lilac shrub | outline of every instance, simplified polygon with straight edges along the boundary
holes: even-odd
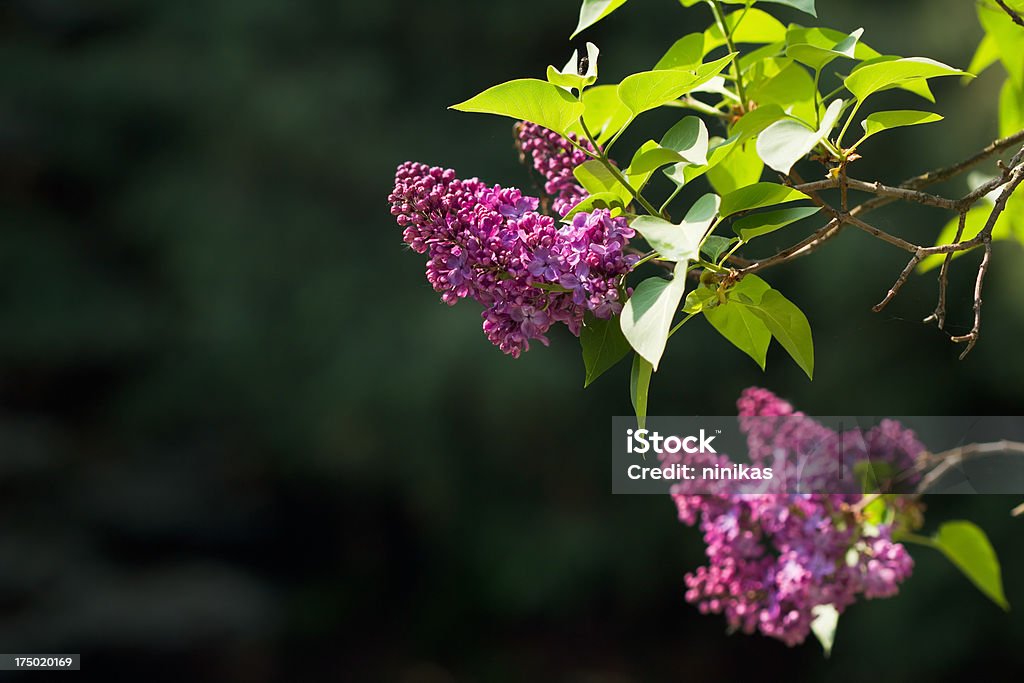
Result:
[[[407,161],[397,168],[394,191],[390,194],[391,210],[403,232],[403,239],[415,252],[428,254],[426,278],[449,306],[468,297],[483,305],[483,329],[488,339],[505,353],[517,358],[533,339],[548,345],[546,333],[554,323],[563,323],[578,337],[586,312],[606,320],[620,312],[624,295],[622,280],[638,258],[624,251],[634,233],[626,220],[603,209],[577,213],[564,225],[538,211],[539,199],[523,195],[518,189],[489,186],[476,178],[461,181],[452,170]],[[582,160],[570,154],[558,152],[559,159],[544,166],[550,174],[548,185],[558,207],[579,201],[581,189],[565,180],[563,170],[572,178],[572,165]],[[529,129],[536,137],[523,143],[538,165],[552,149],[564,149],[548,132]]]
[[[576,180],[572,170],[587,160],[587,154],[572,143],[594,152],[594,147],[585,139],[581,140],[571,132],[568,139],[555,132],[536,124],[523,121],[516,124],[515,128],[518,145],[522,153],[529,156],[533,167],[545,180],[544,191],[553,200],[552,208],[560,216],[564,216],[574,206],[587,196],[587,192]]]
[[[891,521],[870,520],[858,504],[866,502],[861,493],[809,494],[771,493],[738,495],[727,491],[728,482],[720,482],[720,491],[704,495],[691,494],[685,481],[673,486],[672,493],[682,523],[699,526],[704,536],[708,564],[685,576],[686,598],[704,613],[723,613],[730,628],[748,633],[759,632],[794,646],[804,641],[810,632],[816,606],[832,606],[840,614],[860,596],[868,599],[894,596],[913,568],[913,561],[903,544],[893,540],[893,532],[916,526],[921,505],[906,496],[893,496],[888,504],[897,512]],[[813,450],[822,461],[832,461],[830,451],[845,444],[861,444],[849,451],[850,467],[856,469],[858,462],[885,463],[895,472],[907,472],[923,447],[912,432],[891,419],[870,430],[837,433],[798,412],[767,390],[752,388],[744,391],[738,402],[741,428],[747,436],[749,456],[753,465],[773,464],[778,468],[780,457]],[[728,456],[708,454],[686,457],[689,464],[728,466]],[[796,458],[787,458],[782,467],[796,467]],[[908,487],[917,482],[911,475],[900,482]],[[679,455],[661,457],[667,463],[680,461]]]

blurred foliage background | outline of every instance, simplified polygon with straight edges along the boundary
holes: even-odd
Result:
[[[404,248],[386,202],[395,166],[406,158],[453,167],[463,175],[531,188],[506,120],[449,112],[446,107],[493,84],[565,62],[577,1],[504,3],[211,0],[204,2],[8,0],[0,5],[0,593],[0,643],[6,652],[82,652],[86,670],[148,680],[626,681],[747,677],[854,680],[880,674],[895,679],[958,680],[1020,663],[1024,629],[1019,612],[1001,613],[940,557],[918,550],[916,574],[896,599],[856,604],[841,620],[834,657],[824,661],[815,642],[793,649],[759,637],[726,636],[721,618],[701,616],[683,600],[683,574],[702,561],[699,534],[678,524],[668,498],[610,496],[606,439],[610,416],[629,412],[626,363],[585,392],[577,342],[565,332],[514,362],[486,343],[472,302],[448,309],[422,278],[422,258]],[[1019,414],[1024,395],[1021,247],[998,242],[988,280],[982,341],[964,363],[945,335],[918,322],[934,306],[934,276],[915,277],[882,316],[870,312],[905,263],[905,256],[850,233],[812,258],[770,274],[769,279],[807,312],[816,336],[817,374],[811,384],[776,346],[765,374],[706,326],[689,327],[671,347],[652,388],[653,413],[730,414],[742,387],[762,384],[817,414]],[[857,176],[892,181],[964,157],[995,137],[998,67],[966,88],[947,78],[934,84],[944,122],[895,134],[864,149]],[[981,34],[971,1],[818,0],[822,24],[847,31],[864,25],[867,41],[882,52],[928,56],[964,68]],[[582,37],[599,43],[604,83],[649,67],[676,37],[709,24],[707,11],[652,0],[633,3]],[[1024,548],[1008,497],[930,499],[930,523],[961,516],[983,525],[1001,555],[1010,603],[1024,608]],[[947,218],[931,209],[895,209],[876,218],[884,228],[928,241]],[[974,254],[955,264],[950,292],[953,333],[968,329]],[[646,123],[666,126],[678,112],[655,112]],[[769,5],[784,22],[810,18]],[[893,94],[903,107],[921,107],[909,95]]]

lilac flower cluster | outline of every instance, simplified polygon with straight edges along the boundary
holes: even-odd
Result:
[[[390,194],[391,212],[404,230],[403,239],[415,252],[428,254],[427,279],[448,305],[469,297],[484,305],[483,328],[489,340],[506,353],[516,357],[535,339],[547,344],[546,332],[554,323],[563,323],[578,336],[586,310],[605,319],[621,310],[619,281],[637,259],[623,250],[634,233],[624,218],[612,218],[607,210],[576,214],[569,225],[559,226],[551,217],[537,213],[538,199],[522,195],[518,189],[487,185],[477,179],[459,180],[453,171],[408,161],[397,168],[394,191]]]
[[[586,190],[576,182],[573,170],[587,160],[587,155],[571,143],[575,142],[587,149],[594,151],[588,140],[578,138],[573,134],[569,134],[572,142],[555,132],[536,124],[523,121],[516,125],[516,134],[522,153],[530,155],[535,170],[545,178],[544,192],[553,199],[552,207],[555,212],[562,216],[566,215],[570,209],[587,196]]]
[[[863,500],[861,493],[795,494],[789,493],[729,494],[725,482],[711,494],[694,495],[683,481],[672,488],[681,522],[700,526],[707,548],[708,564],[685,576],[687,600],[697,605],[702,613],[724,613],[730,628],[774,637],[791,646],[802,642],[809,633],[817,605],[833,605],[840,613],[861,595],[868,599],[893,596],[912,570],[913,562],[903,545],[893,540],[893,530],[912,516],[909,509],[918,504],[899,496],[889,504],[902,509],[893,522],[868,522],[856,504]],[[747,435],[752,464],[778,464],[782,454],[816,449],[824,454],[844,443],[859,443],[863,448],[851,458],[886,462],[897,472],[924,448],[912,433],[891,419],[853,439],[851,432],[837,433],[794,411],[791,405],[763,389],[750,388],[738,400],[741,427]],[[687,463],[700,466],[729,465],[728,456],[708,454],[687,457]],[[678,456],[663,455],[664,462],[679,461]]]

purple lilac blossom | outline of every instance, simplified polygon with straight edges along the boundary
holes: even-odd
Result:
[[[523,195],[518,189],[487,185],[477,179],[461,180],[450,170],[407,161],[397,168],[394,191],[390,194],[391,210],[403,232],[403,239],[415,252],[427,254],[426,278],[449,306],[464,298],[472,298],[483,306],[483,330],[490,341],[515,358],[535,339],[547,344],[546,332],[554,323],[563,323],[578,336],[586,311],[605,319],[621,310],[619,282],[637,260],[623,250],[634,233],[624,218],[613,218],[606,209],[575,215],[569,224],[560,226],[552,217],[537,213],[538,199]]]
[[[702,529],[708,564],[685,576],[686,598],[703,613],[723,613],[730,627],[748,633],[759,632],[792,646],[803,642],[809,633],[816,605],[833,605],[840,613],[860,596],[870,599],[894,596],[913,568],[913,561],[903,545],[893,540],[892,533],[901,520],[912,519],[921,506],[908,497],[897,496],[890,502],[899,512],[894,523],[868,524],[854,505],[863,498],[861,493],[811,494],[774,493],[741,495],[727,492],[728,482],[718,482],[709,494],[695,495],[683,481],[673,486],[672,493],[681,522]],[[746,389],[737,402],[741,427],[746,434],[752,464],[778,463],[780,455],[812,449],[832,449],[851,440],[852,432],[836,433],[794,410],[791,405],[762,388]],[[873,462],[888,462],[895,471],[903,471],[924,448],[913,433],[893,420],[883,421],[879,426],[856,434],[863,448],[851,460],[869,458]],[[698,467],[730,464],[728,456],[717,454],[686,455],[686,463]],[[665,463],[681,462],[679,455],[662,454]]]
[[[545,179],[544,192],[552,198],[552,208],[560,216],[566,215],[570,209],[587,196],[586,190],[578,184],[572,170],[587,160],[587,154],[572,144],[574,142],[593,152],[593,147],[586,139],[582,140],[570,133],[571,141],[555,132],[536,124],[523,121],[516,124],[516,133],[520,148],[524,154],[530,155],[534,169]]]

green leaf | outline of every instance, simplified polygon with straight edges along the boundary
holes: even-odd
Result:
[[[631,162],[629,169],[632,174],[651,172],[662,166],[682,162],[699,165],[707,164],[707,155],[709,142],[707,129],[702,120],[695,116],[687,116],[671,128],[664,136],[660,144],[651,141],[644,146],[649,147],[636,154]]]
[[[722,197],[720,211],[720,216],[725,217],[743,211],[800,200],[809,198],[806,194],[793,188],[771,182],[760,182],[740,188]]]
[[[618,193],[612,192],[599,192],[594,194],[590,194],[570,209],[562,219],[567,221],[580,212],[590,212],[596,209],[602,208],[611,210],[616,209],[624,210],[628,203]]]
[[[629,190],[598,160],[592,159],[581,164],[573,169],[573,173],[578,182],[586,189],[589,194],[612,194],[618,197],[626,206],[631,202],[632,196]]]
[[[709,142],[707,129],[702,120],[695,116],[687,116],[671,128],[664,136],[660,144],[651,141],[634,156],[629,168],[630,173],[635,174],[651,172],[664,165],[682,162],[704,166],[708,162],[707,155]]]
[[[737,136],[739,142],[743,142],[756,136],[773,123],[788,116],[779,104],[763,104],[743,115],[737,122],[733,124],[730,131],[733,136]]]
[[[1000,56],[999,47],[994,37],[985,33],[977,48],[968,67],[967,71],[972,74],[979,75],[998,60]]]
[[[831,39],[825,30],[814,28],[810,29],[794,26],[787,31],[785,39],[787,43],[786,55],[809,67],[815,71],[819,71],[832,61],[838,58],[855,59],[859,39],[863,33],[863,28],[858,29],[838,40]]]
[[[838,99],[831,102],[822,118],[820,126],[816,131],[793,119],[784,119],[771,124],[758,136],[756,146],[758,154],[765,164],[779,172],[788,175],[795,163],[810,153],[834,128],[842,109],[843,101]]]
[[[600,21],[627,2],[627,0],[583,0],[579,16],[578,24],[570,37],[570,40],[574,38],[582,31]]]
[[[583,111],[583,104],[562,88],[547,82],[534,79],[518,79],[494,86],[466,101],[452,106],[452,109],[468,112],[489,113],[532,122],[565,135],[570,126],[577,120]]]
[[[816,106],[815,87],[812,77],[804,67],[787,58],[762,60],[760,69],[751,69],[750,82],[747,93],[748,98],[759,103],[759,105],[776,104],[793,116],[806,121],[814,120]],[[760,76],[757,71],[763,71],[764,75]]]
[[[683,160],[695,165],[705,165],[708,161],[707,156],[709,144],[709,138],[706,126],[700,118],[695,116],[687,116],[678,122],[664,134],[660,144],[662,147],[676,151]]]
[[[830,655],[834,644],[839,617],[839,613],[835,606],[831,604],[817,605],[812,608],[813,619],[811,625],[812,632],[820,643],[827,659]]]
[[[632,74],[624,79],[618,86],[618,95],[634,116],[672,101],[705,82],[723,70],[733,58],[731,54],[693,69],[663,69]]]
[[[875,134],[894,128],[924,124],[939,121],[943,119],[941,115],[929,112],[910,110],[893,110],[873,113],[861,122],[862,127],[865,131],[864,135],[855,147]]]
[[[900,58],[884,61],[877,61],[855,69],[844,81],[846,88],[862,101],[875,92],[903,85],[915,80],[944,76],[961,76],[967,74],[961,70],[927,58]]]
[[[629,344],[623,335],[617,318],[600,319],[587,312],[580,334],[580,340],[586,373],[584,388],[588,386],[596,379],[626,356],[631,349]]]
[[[796,9],[812,16],[817,17],[815,5],[815,0],[761,0],[765,2],[769,2],[786,6]],[[743,0],[728,0],[737,4],[742,4]]]
[[[586,46],[587,52],[584,73],[580,74],[580,65],[578,50],[574,50],[571,57],[563,69],[559,70],[549,64],[547,68],[547,80],[555,85],[565,88],[575,88],[581,91],[586,87],[594,83],[598,79],[597,62],[599,54],[599,48],[594,44],[587,41]]]
[[[814,356],[811,329],[805,316],[799,308],[776,290],[772,289],[764,293],[754,310],[774,336],[809,377],[813,379]]]
[[[755,8],[734,11],[724,18],[726,25],[732,33],[733,44],[746,43],[756,44],[773,43],[785,40],[786,34],[786,27],[775,18],[766,12]],[[727,43],[719,26],[715,24],[704,32],[704,50],[705,54]]]
[[[743,241],[747,242],[757,237],[774,231],[815,214],[820,211],[820,207],[797,207],[747,215],[734,221],[731,228]]]
[[[597,139],[599,144],[603,144],[627,125],[631,118],[631,113],[618,97],[616,85],[598,85],[589,88],[583,92],[581,99],[584,107],[583,117],[587,127]],[[577,124],[573,124],[573,131],[582,134],[582,130],[576,130]]]
[[[772,289],[769,284],[757,275],[749,274],[744,277],[729,289],[728,296],[732,300],[749,305],[760,303],[765,293]]]
[[[704,306],[711,304],[717,305],[717,296],[716,292],[705,285],[701,285],[686,295],[682,311],[688,314],[698,313],[703,310]]]
[[[993,3],[984,3],[978,2],[977,7],[978,18],[986,33],[995,44],[1002,63],[1011,79],[1018,89],[1024,89],[1024,62],[1021,58],[1022,45],[1024,29],[1014,23],[1008,14]]]
[[[681,223],[677,225],[653,216],[640,216],[632,221],[631,227],[642,235],[649,245],[659,253],[663,258],[685,264],[690,260],[697,260],[699,253],[699,245],[716,217],[720,201],[718,196],[713,194],[705,194],[693,204]]]
[[[708,235],[701,246],[701,251],[707,258],[710,262],[717,262],[719,258],[731,248],[739,239],[735,237],[728,238],[715,235]]]
[[[671,69],[695,69],[701,64],[703,57],[707,52],[704,48],[705,37],[703,33],[691,33],[677,40],[654,66],[654,70]]]
[[[1008,611],[1010,607],[1004,594],[999,561],[994,550],[985,533],[976,525],[967,521],[951,521],[943,524],[932,540],[940,551],[957,566],[978,589],[1003,609]]]
[[[781,5],[788,6],[816,17],[815,0],[760,0],[763,2],[767,2]],[[753,0],[720,0],[725,4],[753,4]],[[679,0],[684,7],[689,7],[705,0]]]
[[[623,172],[628,184],[639,192],[643,189],[654,172],[655,168],[647,168],[641,169],[634,167],[632,162],[650,153],[658,148],[658,144],[651,139],[639,147],[635,154],[630,166]]]
[[[723,195],[730,193],[742,187],[756,183],[761,177],[764,165],[757,153],[754,143],[749,141],[745,143],[737,143],[720,163],[709,166],[706,171],[708,180],[715,191]],[[700,167],[694,167],[688,173],[684,171],[684,175],[688,180],[699,171]]]
[[[999,102],[999,123],[1000,137],[1006,137],[1024,129],[1024,91],[1016,86],[1011,79],[1007,79],[1001,88]]]
[[[686,261],[677,265],[674,279],[668,280],[658,277],[652,277],[640,283],[624,306],[620,319],[622,332],[634,350],[651,364],[656,371],[665,348],[672,320],[684,293],[685,285]]]
[[[649,390],[653,368],[640,354],[634,354],[630,377],[630,396],[638,424],[639,429],[645,428],[646,421]]]
[[[735,301],[728,302],[711,307],[704,305],[703,311],[710,324],[725,338],[739,349],[748,355],[764,370],[766,362],[767,349],[771,340],[771,333],[763,321],[746,304]]]

